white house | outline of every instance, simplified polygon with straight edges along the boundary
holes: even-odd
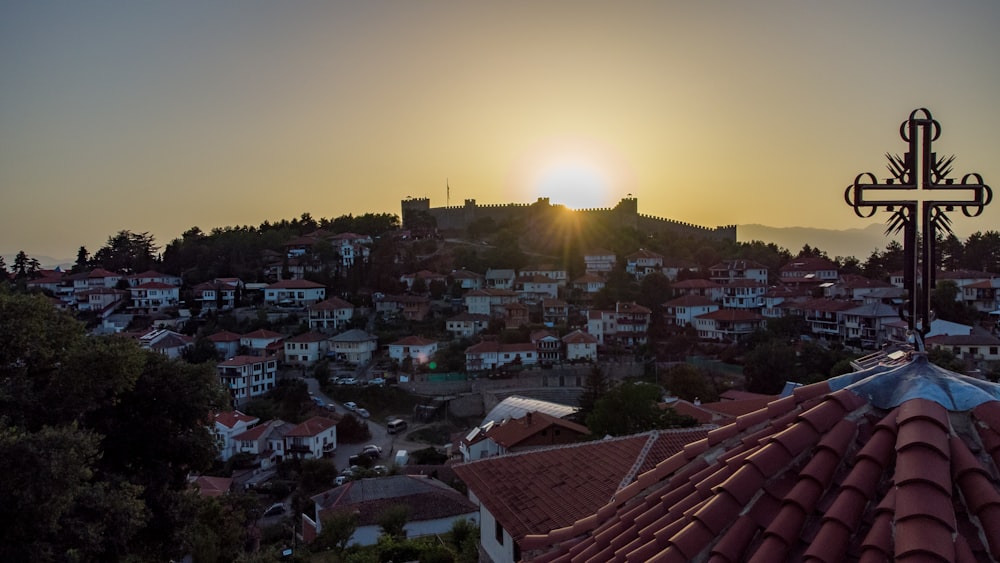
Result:
[[[607,346],[617,345],[628,348],[646,343],[651,310],[641,305],[629,302],[618,302],[613,310],[591,310],[588,314],[587,332],[596,337],[600,345]]]
[[[139,341],[140,347],[160,353],[169,358],[174,359],[180,358],[186,349],[193,346],[194,338],[189,336],[166,329],[155,329],[146,333],[139,337]]]
[[[406,358],[410,357],[414,364],[424,364],[430,361],[436,352],[438,347],[437,341],[416,336],[408,336],[404,338],[392,343],[388,347],[388,354],[391,359],[401,362]]]
[[[218,364],[217,369],[220,382],[229,391],[234,403],[238,405],[250,399],[264,394],[275,386],[277,370],[277,360],[273,358],[266,358],[251,356],[236,356]]]
[[[326,295],[326,287],[318,283],[302,279],[294,279],[290,280],[282,280],[264,287],[264,300],[266,304],[274,306],[299,307],[305,307],[324,300]]]
[[[369,236],[352,233],[341,233],[331,237],[330,242],[338,252],[341,258],[342,266],[349,268],[353,266],[357,263],[367,263],[370,253],[370,248],[373,243],[373,239]]]
[[[491,268],[487,270],[485,277],[486,289],[500,289],[509,290],[513,289],[514,282],[516,278],[516,272],[512,269],[493,269]]]
[[[588,274],[593,274],[605,276],[612,271],[617,260],[616,256],[613,252],[602,249],[597,249],[584,254],[585,272]]]
[[[605,279],[598,275],[592,273],[588,273],[573,280],[572,284],[572,288],[578,292],[585,294],[595,294],[605,287],[606,283]]]
[[[700,338],[721,341],[737,341],[751,334],[756,330],[764,327],[765,318],[757,312],[743,309],[721,309],[694,317],[694,324]]]
[[[234,437],[244,432],[258,423],[259,419],[236,410],[214,413],[212,431],[215,436],[219,451],[219,456],[222,461],[226,461],[236,453],[236,444]]]
[[[567,271],[563,268],[559,268],[550,264],[541,265],[526,267],[519,272],[521,276],[544,276],[555,281],[561,288],[567,284],[568,276]]]
[[[146,282],[129,288],[131,303],[129,310],[134,313],[145,314],[156,313],[168,308],[176,307],[179,300],[180,290],[178,286],[166,284],[161,282]]]
[[[446,320],[446,329],[455,339],[468,338],[480,333],[488,327],[491,318],[489,315],[468,313],[461,313]]]
[[[768,282],[768,270],[766,266],[752,260],[740,259],[724,261],[710,267],[710,279],[721,285],[725,285],[740,280],[751,280],[765,284]]]
[[[314,331],[310,331],[288,338],[283,341],[284,347],[284,358],[286,362],[303,367],[310,366],[324,357],[328,349],[328,336]]]
[[[517,294],[510,290],[504,289],[488,289],[468,291],[464,297],[467,313],[480,314],[496,317],[502,316],[504,312],[503,307],[508,304],[516,302],[517,298]]]
[[[253,455],[262,470],[269,469],[284,459],[285,453],[285,436],[296,426],[290,423],[275,419],[257,425],[233,437],[236,453]]]
[[[135,287],[147,283],[160,283],[174,286],[178,286],[182,285],[182,279],[178,276],[161,273],[153,270],[149,270],[141,273],[131,275],[127,277],[130,286]]]
[[[237,279],[231,278],[229,279],[218,279],[196,285],[193,289],[195,299],[201,306],[202,311],[215,310],[229,310],[235,307],[238,288],[241,282]]]
[[[223,330],[212,334],[207,337],[214,345],[222,358],[230,358],[238,355],[241,339],[241,335],[229,331]]]
[[[377,337],[359,329],[352,329],[330,338],[330,348],[329,353],[338,360],[358,364],[370,362],[377,349]]]
[[[522,301],[533,302],[539,302],[545,299],[553,299],[558,298],[559,284],[556,280],[540,275],[534,275],[532,276],[520,276],[515,280],[514,289]]]
[[[317,459],[334,454],[337,446],[336,421],[327,417],[314,416],[296,426],[284,435],[284,446],[286,455],[310,459]]]
[[[473,371],[493,369],[511,365],[519,365],[524,366],[536,364],[538,360],[538,354],[533,343],[520,343],[504,344],[496,340],[485,340],[466,349],[466,370]]]
[[[461,269],[457,269],[452,271],[449,276],[453,284],[458,284],[459,288],[464,291],[482,289],[485,284],[485,275]]]
[[[594,336],[580,330],[576,330],[569,333],[561,339],[565,347],[565,356],[567,361],[576,361],[580,360],[596,362],[598,341]]]
[[[249,350],[251,355],[268,357],[277,355],[278,351],[282,349],[280,342],[285,337],[282,334],[264,329],[259,329],[249,333],[243,334],[240,339],[240,346],[244,347]]]
[[[659,272],[663,269],[663,256],[655,252],[644,249],[639,249],[638,251],[625,257],[626,263],[626,272],[630,274],[637,280],[641,279],[650,273]]]
[[[684,295],[663,303],[664,316],[668,325],[681,327],[692,325],[695,317],[714,311],[718,310],[720,307],[718,303],[707,297],[698,295]]]
[[[323,301],[307,306],[308,322],[310,329],[323,331],[334,330],[341,330],[353,319],[355,310],[354,305],[337,297],[332,297]]]

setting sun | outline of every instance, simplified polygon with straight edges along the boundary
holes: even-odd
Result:
[[[581,209],[607,206],[609,198],[610,182],[606,172],[581,159],[566,159],[551,163],[540,170],[533,184],[533,191],[540,197],[548,197],[552,203],[560,203],[574,209]]]

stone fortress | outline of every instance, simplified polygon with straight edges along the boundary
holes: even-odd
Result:
[[[478,205],[475,199],[466,199],[464,205],[432,208],[429,198],[408,198],[401,201],[403,229],[411,228],[409,219],[416,213],[433,217],[439,230],[463,230],[476,221],[489,217],[498,223],[524,218],[543,216],[556,208],[565,209],[560,205],[552,206],[547,198],[539,198],[535,203],[527,204],[517,203]],[[572,212],[605,221],[617,227],[631,227],[643,232],[671,232],[677,235],[736,241],[737,233],[736,225],[708,227],[638,213],[638,200],[633,197],[625,197],[613,208],[580,209]]]

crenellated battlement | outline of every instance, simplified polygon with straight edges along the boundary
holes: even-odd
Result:
[[[476,221],[485,218],[490,218],[498,222],[522,217],[529,211],[533,214],[541,210],[566,207],[562,205],[553,206],[548,198],[539,197],[535,203],[522,203],[478,204],[475,199],[466,199],[462,205],[431,208],[429,198],[409,198],[402,200],[403,220],[403,228],[411,228],[407,220],[411,212],[417,211],[425,213],[433,217],[439,230],[463,230]],[[650,232],[670,231],[678,234],[736,241],[736,225],[710,227],[644,214],[638,213],[638,199],[629,195],[613,207],[577,209],[571,211],[592,216],[598,216],[622,227],[631,227]]]

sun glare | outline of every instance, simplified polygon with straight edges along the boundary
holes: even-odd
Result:
[[[552,203],[565,205],[574,209],[601,207],[606,205],[610,187],[610,180],[605,172],[593,165],[581,159],[562,159],[548,164],[541,169],[534,183],[534,190],[538,197],[548,197]]]
[[[602,208],[612,206],[627,192],[632,192],[632,179],[630,166],[618,153],[614,146],[594,139],[575,136],[555,136],[538,140],[527,147],[511,170],[510,184],[512,193],[523,194],[529,201],[539,198],[546,198],[554,205],[563,205],[571,209]]]

